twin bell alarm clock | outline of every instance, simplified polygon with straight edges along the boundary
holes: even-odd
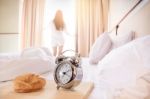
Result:
[[[80,63],[81,65],[80,56],[80,55],[74,51],[72,50],[67,50],[63,52],[57,57],[56,56],[55,64],[56,62],[56,67],[54,73],[54,79],[57,85],[57,89],[59,89],[61,86],[61,88],[70,89],[80,84],[81,81],[83,76],[83,72]],[[68,52],[74,52],[74,55],[72,56],[68,56],[64,54]]]

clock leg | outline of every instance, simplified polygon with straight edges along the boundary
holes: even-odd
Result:
[[[57,90],[59,90],[60,86],[57,86]]]

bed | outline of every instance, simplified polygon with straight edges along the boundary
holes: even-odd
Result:
[[[89,99],[150,99],[150,35],[133,40],[135,35],[132,33],[119,37],[119,35],[109,38],[108,33],[104,33],[103,35],[99,36],[93,45],[91,51],[90,49],[89,57],[82,57],[82,63],[81,65],[83,69],[83,77],[82,81],[93,82],[94,84],[94,88],[89,96]],[[0,99],[1,99],[1,87],[11,83],[14,78],[19,75],[30,72],[38,74],[48,80],[53,80],[53,73],[55,66],[55,59],[52,55],[47,48],[30,48],[18,53],[12,53],[0,54]],[[137,5],[144,0],[139,0],[139,1],[121,20],[115,27],[116,33],[120,24]]]
[[[125,44],[118,46],[115,48],[110,47],[108,52],[104,55],[100,54],[101,58],[99,58],[98,63],[92,62],[91,61],[91,55],[88,57],[82,57],[81,65],[83,69],[83,76],[84,74],[82,81],[93,82],[94,84],[94,88],[91,93],[89,97],[89,99],[149,99],[150,97],[150,92],[149,94],[150,86],[150,61],[149,63],[150,57],[150,35],[143,37],[131,41]],[[48,80],[53,80],[53,71],[55,67],[55,61],[54,63],[55,58],[51,54],[46,48],[31,48],[29,49],[25,49],[23,52],[10,55],[11,54],[5,54],[1,55],[0,60],[1,63],[0,68],[0,87],[4,86],[8,83],[11,83],[11,80],[18,75],[29,72],[33,72],[39,74],[43,77]],[[97,40],[98,43],[101,40]],[[96,43],[95,46],[97,45]],[[107,47],[109,46],[104,46]]]

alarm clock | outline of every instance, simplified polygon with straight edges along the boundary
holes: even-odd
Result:
[[[80,84],[81,81],[83,77],[83,72],[81,66],[81,62],[80,55],[74,51],[72,50],[67,50],[63,52],[57,57],[56,56],[55,64],[56,62],[56,67],[54,73],[54,81],[55,81],[57,85],[57,89],[59,89],[61,86],[61,88],[70,89]],[[75,55],[73,56],[68,56],[64,55],[64,53],[69,52],[71,51],[75,53]]]

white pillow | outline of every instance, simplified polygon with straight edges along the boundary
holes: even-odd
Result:
[[[133,41],[123,46],[113,50],[103,58],[99,64],[98,76],[99,82],[102,80],[106,82],[111,86],[115,88],[123,88],[125,87],[134,85],[136,82],[136,78],[137,80],[140,74],[140,77],[142,73],[145,72],[150,72],[149,69],[150,59],[150,48],[148,48],[150,45],[150,34],[149,36],[143,37]]]
[[[121,46],[133,40],[134,38],[135,33],[134,32],[130,32],[125,34],[122,34],[118,35],[120,34],[116,35],[111,35],[110,33],[110,37],[112,42],[112,48],[110,49],[113,49]]]
[[[101,34],[98,38],[97,38],[92,47],[89,54],[89,62],[92,64],[96,64],[110,51],[111,45],[111,41],[109,35],[106,33]]]
[[[41,47],[42,50],[46,52],[45,53],[49,56],[53,56],[52,52],[50,51],[51,50],[45,47]]]
[[[51,56],[51,58],[49,57],[45,58],[41,59],[43,58],[33,57],[29,57],[27,58],[23,58],[11,60],[3,66],[4,67],[0,69],[0,75],[4,75],[0,77],[0,81],[11,80],[15,78],[16,76],[26,73],[34,73],[38,74],[45,73],[51,71],[53,71],[55,67],[55,62],[53,58]]]
[[[43,48],[26,48],[28,49],[24,49],[21,54],[22,59],[23,58],[32,57],[44,57],[50,55],[50,53],[49,55],[50,51],[48,54],[47,49]],[[46,50],[46,51],[45,52],[45,50]]]

